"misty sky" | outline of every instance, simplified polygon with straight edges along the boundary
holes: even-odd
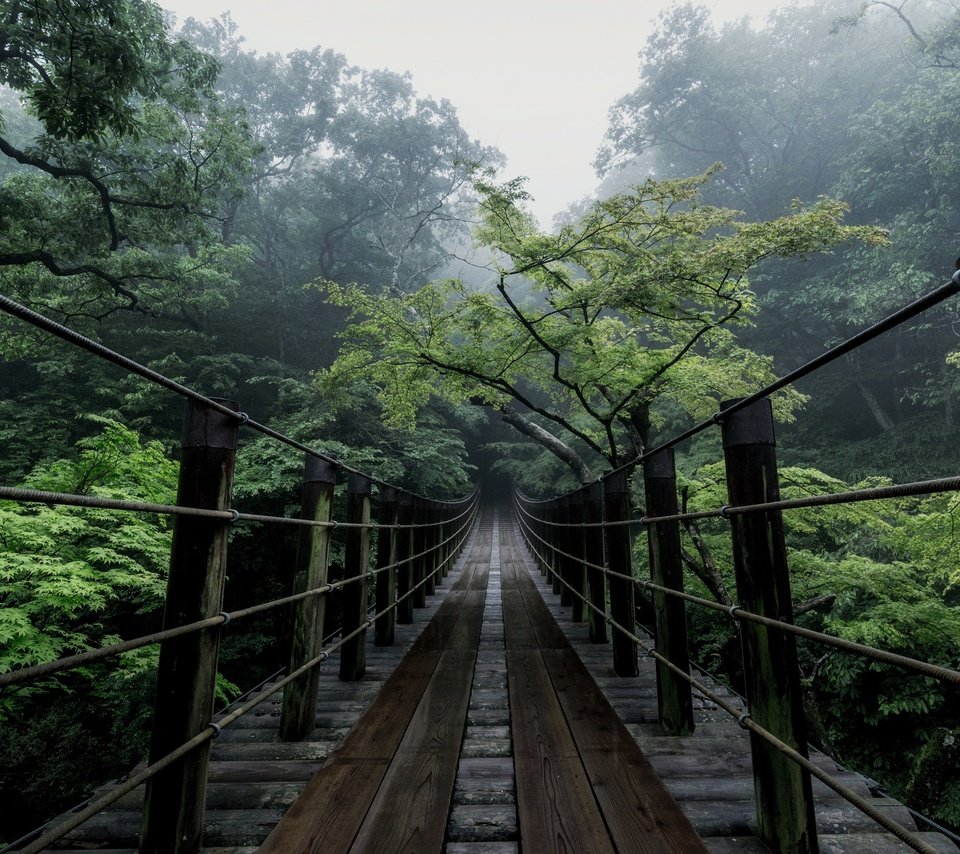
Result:
[[[261,53],[322,46],[342,53],[356,66],[411,72],[418,94],[448,99],[457,107],[461,122],[474,137],[499,147],[509,159],[503,178],[525,175],[542,225],[548,228],[555,213],[593,190],[598,182],[591,164],[604,132],[608,107],[637,84],[638,54],[660,9],[671,5],[661,0],[598,0],[576,5],[547,0],[481,0],[475,4],[454,0],[320,0],[308,5],[292,0],[158,0],[182,21],[191,16],[205,21],[229,9],[249,47]],[[721,21],[749,15],[762,18],[769,9],[787,4],[788,0],[699,0]]]

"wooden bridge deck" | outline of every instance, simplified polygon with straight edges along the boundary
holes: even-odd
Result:
[[[651,659],[640,658],[641,676],[627,680],[613,675],[609,645],[589,645],[586,627],[574,623],[526,556],[513,521],[488,509],[456,567],[412,625],[399,628],[396,648],[368,647],[368,674],[357,683],[338,683],[335,660],[325,668],[315,731],[306,742],[285,745],[276,738],[279,698],[225,730],[214,746],[205,829],[206,851],[333,852],[443,851],[454,854],[556,851],[685,852],[766,851],[752,835],[755,826],[749,741],[733,720],[700,699],[696,735],[686,738],[667,738],[656,722],[655,676]],[[822,852],[890,852],[909,850],[825,788],[816,790]],[[142,794],[132,794],[64,841],[68,848],[124,850],[135,845]],[[911,828],[909,814],[896,801],[872,799]],[[940,835],[922,835],[941,852],[958,850]],[[841,773],[841,779],[870,796],[860,777]],[[814,761],[834,768],[825,756]]]

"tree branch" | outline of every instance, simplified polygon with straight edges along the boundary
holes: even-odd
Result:
[[[595,481],[592,473],[578,454],[571,448],[551,433],[523,416],[510,406],[506,406],[499,410],[503,421],[542,445],[572,469],[578,478],[581,485],[585,485]]]

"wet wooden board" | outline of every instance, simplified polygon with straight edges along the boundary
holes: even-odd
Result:
[[[464,603],[475,603],[473,580],[485,577],[484,552],[489,558],[489,535],[486,535],[434,618],[360,720],[325,766],[308,784],[302,795],[269,835],[261,848],[262,852],[322,852],[328,854],[350,850],[387,775],[390,765],[430,686],[448,644],[455,649],[470,637],[470,607],[463,611]],[[439,828],[444,828],[453,783],[451,778]],[[464,721],[461,716],[454,758],[454,768]],[[424,724],[419,719],[415,729],[425,733]],[[475,618],[477,635],[483,612]],[[460,622],[462,610],[466,622]]]
[[[692,854],[705,851],[703,844],[575,653],[553,617],[516,554],[518,544],[508,530],[503,564],[509,674],[515,657],[522,658],[530,670],[542,668],[537,674],[526,673],[528,683],[551,695],[551,712],[559,713],[562,743],[574,745],[576,764],[590,791],[589,802],[580,795],[569,815],[582,819],[596,808],[604,824],[603,841],[571,846],[567,850],[611,850],[636,852]],[[524,736],[514,697],[511,677],[511,705],[517,718],[514,728],[515,744]],[[518,800],[522,789],[520,766],[525,758],[517,747]],[[521,840],[528,838],[521,808]],[[523,700],[522,690],[518,684],[518,699]],[[521,651],[514,651],[514,644],[522,645]]]

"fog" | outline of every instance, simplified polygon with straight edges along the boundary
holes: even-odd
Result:
[[[307,6],[287,0],[267,4],[254,0],[161,0],[182,21],[191,16],[204,21],[229,10],[250,47],[260,52],[285,52],[321,45],[345,54],[352,64],[412,73],[419,94],[452,100],[464,126],[484,143],[498,146],[509,159],[506,176],[526,175],[535,201],[533,209],[543,226],[549,226],[555,213],[594,190],[598,180],[591,165],[607,124],[607,111],[612,103],[636,84],[638,55],[660,10],[669,3],[639,3],[628,0],[598,0],[585,7],[534,0],[493,0],[477,6],[429,0],[401,3],[391,0],[355,0],[349,4],[324,2]],[[784,0],[709,0],[703,3],[719,23],[749,15],[761,20],[770,9],[785,5]]]

